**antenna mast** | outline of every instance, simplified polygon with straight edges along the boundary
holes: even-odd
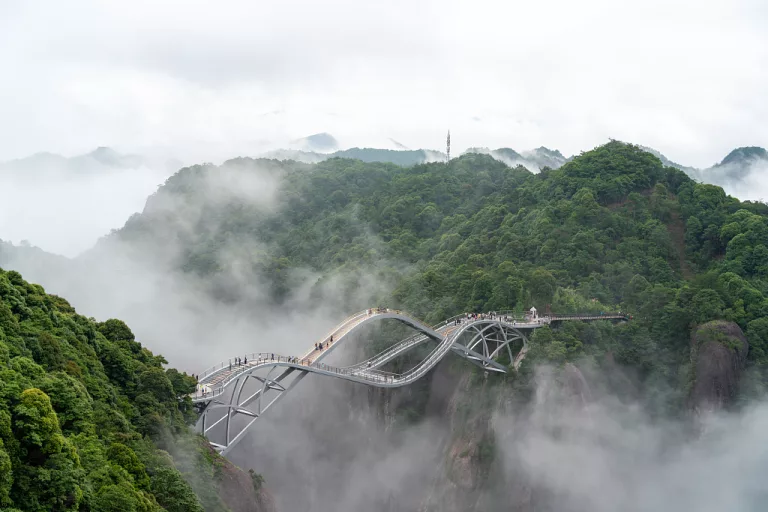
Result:
[[[447,161],[450,161],[450,151],[451,141],[450,134],[450,130],[448,130],[447,139],[447,148],[446,146]]]

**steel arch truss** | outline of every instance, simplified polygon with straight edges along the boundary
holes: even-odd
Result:
[[[309,373],[316,373],[378,387],[398,387],[407,385],[424,376],[449,353],[453,352],[485,370],[505,373],[509,368],[494,359],[507,352],[511,366],[517,369],[528,348],[528,341],[520,329],[507,322],[497,319],[465,320],[443,325],[435,330],[398,313],[387,313],[371,317],[354,317],[335,332],[339,333],[336,343],[322,352],[314,353],[312,360],[292,358],[263,354],[252,354],[245,366],[239,366],[233,371],[232,366],[218,365],[200,381],[218,385],[210,395],[195,396],[193,401],[200,414],[195,431],[206,436],[217,451],[225,455],[243,438],[253,423],[305,377]],[[417,332],[367,361],[344,368],[337,368],[318,361],[365,322],[393,317],[413,327]],[[392,374],[379,370],[384,364],[422,344],[432,341],[437,344],[430,354],[419,364],[402,374]],[[512,345],[521,340],[523,345],[517,356],[513,354]]]
[[[461,334],[460,339],[469,338],[468,342],[463,344],[469,351],[481,354],[482,359],[467,353],[464,357],[489,370],[500,371],[495,367],[488,362],[493,360],[503,353],[508,353],[510,364],[515,362],[517,354],[513,354],[512,348],[514,343],[522,341],[521,353],[526,353],[528,346],[528,340],[522,332],[506,323],[492,320],[478,321],[468,324]]]
[[[200,404],[200,416],[196,424],[196,431],[206,436],[213,447],[224,456],[245,434],[254,422],[306,376],[307,372],[277,364],[272,365],[258,366],[249,371],[238,376],[233,384],[229,386],[229,396],[221,395],[209,401]]]

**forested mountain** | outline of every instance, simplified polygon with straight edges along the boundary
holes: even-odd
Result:
[[[219,299],[232,302],[249,299],[245,285],[252,279],[268,284],[269,292],[260,303],[285,304],[298,289],[320,289],[331,274],[343,275],[350,286],[371,275],[389,291],[377,297],[433,321],[461,311],[551,306],[563,312],[590,305],[593,299],[637,314],[641,318],[632,329],[656,339],[662,351],[674,346],[683,351],[690,327],[715,317],[737,321],[751,336],[762,332],[764,263],[767,205],[730,199],[719,187],[697,183],[635,146],[613,142],[577,157],[562,167],[535,175],[521,167],[511,168],[487,156],[469,153],[449,163],[424,164],[406,168],[388,164],[336,159],[314,165],[238,158],[219,166],[196,166],[182,169],[148,200],[145,210],[83,257],[97,259],[99,252],[117,244],[138,260],[162,262],[189,275],[204,276]],[[751,349],[752,359],[762,352],[762,333]]]
[[[500,148],[495,150],[491,150],[487,148],[469,148],[464,153],[472,153],[487,154],[503,162],[511,167],[522,165],[533,172],[537,172],[543,168],[557,169],[570,159],[565,158],[558,150],[552,150],[545,147],[540,147],[533,150],[523,152],[522,154],[510,148]]]
[[[535,369],[540,362],[554,366],[563,383],[587,395],[579,368],[591,368],[621,400],[639,402],[653,418],[684,418],[689,410],[735,408],[760,395],[766,383],[768,340],[768,205],[729,198],[718,186],[700,184],[637,146],[614,141],[578,156],[561,166],[534,174],[522,167],[511,168],[488,155],[466,154],[447,163],[420,164],[410,167],[337,158],[314,164],[241,158],[217,166],[201,165],[181,169],[147,201],[146,208],[76,261],[79,288],[94,274],[107,297],[124,260],[163,272],[168,279],[191,283],[198,315],[214,307],[232,307],[250,316],[298,310],[308,319],[313,310],[332,307],[338,317],[374,303],[401,308],[432,323],[462,312],[551,307],[556,313],[621,310],[634,318],[624,325],[570,323],[559,329],[541,328],[531,339],[531,350],[519,374],[492,384],[443,365],[439,372],[459,372],[460,392],[443,412],[451,426],[445,455],[451,470],[434,476],[435,482],[452,481],[454,486],[434,483],[429,503],[441,510],[480,510],[490,488],[508,498],[511,487],[490,477],[498,460],[491,417],[479,407],[518,407],[534,401]],[[425,381],[409,391],[408,400],[381,399],[407,409],[406,422],[417,423],[429,414],[442,391]],[[45,274],[15,255],[15,247],[1,255],[8,267],[21,269],[29,280]],[[142,372],[137,379],[124,393],[139,400]],[[155,359],[140,360],[153,376],[162,372]],[[147,312],[135,303],[131,311],[138,324]],[[468,485],[467,497],[454,499],[457,485]],[[495,386],[492,394],[476,395],[478,387]],[[536,499],[552,504],[555,496],[543,493]],[[52,275],[44,285],[61,287]],[[78,290],[72,287],[72,299],[77,305]],[[168,408],[169,422],[179,414]],[[138,271],[130,279],[143,279]]]
[[[723,187],[727,193],[741,198],[763,201],[768,195],[768,153],[765,149],[758,147],[741,147],[733,150],[720,162],[708,168],[700,169],[672,162],[659,152],[649,148],[642,148],[657,156],[664,165],[678,168],[697,181]]]
[[[317,133],[291,142],[291,147],[300,151],[313,152],[326,152],[338,150],[338,142],[331,134],[323,132],[321,133]]]
[[[676,168],[683,171],[687,174],[692,175],[689,173],[697,171],[697,169],[693,167],[687,166],[682,165],[676,162],[670,160],[664,155],[655,149],[644,146],[638,146],[642,149],[650,153],[659,158],[663,165],[667,167],[671,167]]]
[[[445,162],[446,154],[442,152],[433,150],[424,150],[360,148],[352,148],[326,153],[289,149],[274,150],[261,155],[262,158],[272,158],[280,160],[293,160],[305,163],[316,163],[333,158],[357,159],[366,162],[373,162],[392,163],[405,167],[434,162]],[[501,148],[494,150],[486,148],[468,148],[465,153],[487,154],[511,167],[521,165],[534,172],[538,172],[542,167],[557,168],[568,160],[559,151],[542,147],[521,153],[509,148]]]
[[[191,434],[186,425],[194,416],[188,394],[195,390],[195,379],[174,369],[164,369],[165,359],[142,346],[122,321],[113,319],[99,323],[77,314],[67,301],[23,280],[16,271],[0,271],[0,506],[1,510],[46,511],[90,510],[97,511],[163,511],[228,510],[233,484],[244,478],[251,483],[252,500],[264,500],[258,493],[261,481],[244,474],[216,454],[202,439]]]
[[[364,148],[352,148],[344,150],[340,150],[329,153],[321,153],[308,151],[285,149],[274,150],[266,153],[261,157],[282,160],[293,160],[305,163],[315,163],[334,158],[358,159],[364,162],[385,162],[407,167],[428,162],[445,161],[446,155],[438,151],[421,149],[417,150]]]
[[[767,338],[765,290],[768,205],[737,201],[713,185],[698,184],[635,146],[613,142],[581,155],[560,168],[535,175],[521,167],[511,168],[485,155],[467,154],[448,164],[424,164],[405,169],[394,165],[335,159],[313,166],[238,159],[217,167],[196,166],[179,171],[148,202],[144,212],[102,243],[120,241],[138,249],[144,258],[171,258],[173,266],[191,274],[213,277],[231,275],[233,266],[270,286],[268,301],[284,305],[295,291],[307,286],[320,288],[329,274],[340,273],[351,285],[370,273],[391,292],[378,297],[433,322],[462,311],[496,310],[534,306],[565,312],[586,308],[618,307],[635,314],[639,320],[626,329],[627,340],[610,345],[630,364],[644,366],[650,372],[659,371],[659,361],[667,361],[666,376],[687,357],[689,329],[708,320],[725,319],[737,322],[751,339],[750,360],[761,366]],[[244,196],[224,201],[210,183],[234,176],[270,176],[276,184],[268,209]],[[216,290],[222,300],[239,301],[246,293],[233,282]],[[590,351],[570,334],[568,360]],[[175,240],[173,254],[168,254],[169,240]],[[304,275],[296,269],[312,270]]]
[[[768,153],[765,149],[758,147],[742,147],[734,150],[730,153],[719,163],[708,169],[701,170],[691,176],[706,182],[726,187],[730,186],[747,185],[751,183],[760,182],[764,183],[768,177]],[[764,187],[759,187],[764,191]]]

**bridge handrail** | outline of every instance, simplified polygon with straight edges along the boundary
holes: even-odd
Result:
[[[367,316],[370,309],[372,315],[373,314],[379,312],[377,308],[370,308],[354,314],[351,316],[346,318],[326,333],[324,337],[320,338],[322,340],[328,339],[331,335],[335,334],[346,325],[353,322],[363,316]],[[228,360],[217,364],[208,369],[198,376],[198,381],[202,382],[207,378],[222,371],[231,365],[231,358]],[[252,353],[244,355],[245,358],[251,357],[253,359],[255,356],[257,358],[261,355],[271,356],[273,353]],[[289,356],[277,356],[275,356],[285,359]],[[300,358],[305,360],[305,357]]]
[[[350,370],[354,369],[367,367],[368,363],[374,363],[389,356],[389,354],[402,350],[404,346],[411,344],[417,344],[417,339],[424,338],[425,339],[418,341],[419,343],[429,338],[426,335],[420,332],[416,332],[416,333],[400,341],[377,354],[365,360],[350,366],[343,367]]]
[[[307,357],[301,358],[281,355],[273,353],[252,353],[244,355],[246,359],[250,358],[249,363],[241,366],[252,367],[255,360],[257,366],[262,363],[270,364],[275,362],[313,368],[332,373],[348,375],[354,374],[359,378],[380,382],[386,382],[389,376],[391,380],[399,378],[407,382],[426,365],[430,365],[439,355],[450,350],[452,343],[446,343],[447,340],[437,346],[421,364],[402,374],[396,374],[374,369],[362,374],[355,374],[352,368],[342,368],[315,361],[306,364]],[[225,389],[237,375],[233,375],[209,391],[204,392],[196,390],[195,396],[203,396],[207,398],[213,398],[223,393]],[[228,367],[230,363],[222,363],[222,367]],[[386,312],[398,312],[393,309]],[[367,314],[367,310],[363,313]]]
[[[389,377],[406,383],[423,373],[422,368],[429,368],[447,352],[451,349],[456,338],[466,328],[462,328],[452,333],[438,344],[420,364],[401,374],[388,373],[376,368],[367,369],[368,362],[373,362],[405,349],[412,344],[416,344],[418,339],[426,336],[423,332],[418,332],[370,359],[348,367],[337,367],[317,361],[309,361],[312,350],[302,357],[283,356],[275,353],[253,352],[244,356],[250,360],[246,366],[251,367],[254,360],[257,364],[277,362],[293,365],[314,368],[333,373],[355,376],[362,379],[380,381],[385,380]],[[525,322],[526,319],[518,319],[511,310],[497,312],[493,317],[498,320],[500,316],[511,327],[515,327],[514,323],[521,320],[527,324],[535,324],[548,323],[553,320],[611,318],[629,318],[629,315],[624,313],[555,315],[539,317],[539,322]],[[326,340],[345,326],[353,323],[361,317],[371,315],[392,313],[409,316],[401,311],[387,308],[370,308],[359,312],[339,323],[321,339]],[[231,360],[215,365],[199,376],[202,386],[206,386],[205,379],[231,365]],[[220,383],[203,396],[214,397],[222,393],[233,379],[239,377],[239,372]],[[433,327],[433,330],[441,329],[458,318],[465,319],[467,314],[456,315]],[[485,319],[491,318],[486,315]]]
[[[618,312],[610,312],[612,313],[607,313],[599,314],[601,313],[589,314],[565,314],[551,315],[551,320],[574,319],[580,319],[603,318],[626,318],[630,315],[624,313]]]
[[[436,346],[424,360],[416,366],[400,374],[386,372],[378,368],[368,369],[359,365],[348,367],[339,367],[316,361],[309,361],[307,356],[301,358],[269,353],[249,353],[251,363],[246,366],[250,367],[255,360],[257,365],[262,364],[283,363],[289,366],[312,368],[325,372],[351,376],[373,382],[392,382],[407,383],[419,378],[428,371],[449,351],[453,348],[456,339],[468,326],[476,321],[467,322],[465,326],[453,332]],[[226,388],[232,381],[240,376],[239,372],[231,376],[203,395],[207,399],[211,399],[223,393]],[[417,333],[387,350],[399,351],[404,349],[406,344],[411,343],[423,333]],[[364,313],[360,313],[339,325],[347,324]],[[375,311],[380,314],[389,312],[403,314],[396,310]],[[512,328],[516,320],[509,321],[501,320]],[[546,323],[548,316],[540,319]],[[198,390],[196,397],[201,394]],[[485,319],[477,319],[481,322]]]
[[[324,340],[328,338],[332,335],[339,331],[342,327],[355,320],[362,316],[367,315],[368,309],[367,309],[354,314],[352,316],[348,317],[335,326],[332,330],[328,331],[321,339]]]
[[[327,339],[341,329],[345,325],[359,318],[360,316],[367,315],[368,309],[365,309],[346,318],[338,324],[331,330],[327,332],[325,336],[319,339],[323,340]],[[205,370],[205,371],[198,375],[198,380],[201,381],[207,377],[224,369],[229,366],[231,359],[230,360],[219,363]],[[255,353],[251,353],[253,356]]]
[[[342,368],[350,370],[354,370],[367,367],[369,363],[376,364],[380,359],[385,359],[391,355],[403,350],[410,346],[426,341],[429,337],[425,334],[421,332],[417,332],[402,340],[381,352],[361,362]],[[467,314],[460,314],[449,318],[438,324],[431,326],[434,331],[438,332],[445,327],[449,326],[457,319],[465,319]],[[401,312],[399,314],[406,314]]]

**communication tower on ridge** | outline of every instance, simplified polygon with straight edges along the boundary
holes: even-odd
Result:
[[[451,141],[450,134],[450,130],[448,130],[447,139],[447,145],[446,149],[447,161],[450,161],[450,151]]]

